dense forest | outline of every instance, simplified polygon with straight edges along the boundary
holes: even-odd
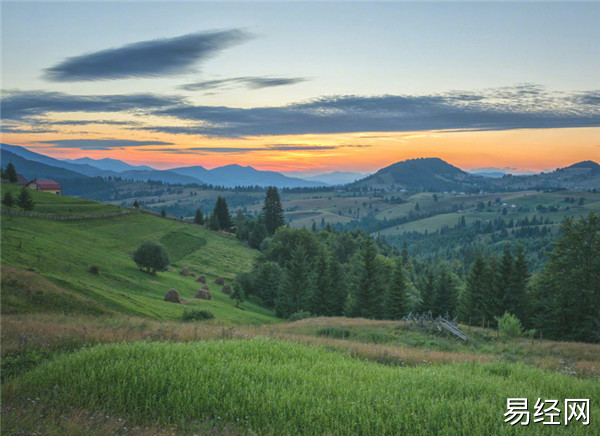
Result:
[[[342,316],[381,319],[400,319],[410,313],[431,311],[432,315],[456,316],[464,323],[497,325],[498,319],[507,313],[516,317],[523,329],[541,330],[546,337],[565,340],[600,342],[600,217],[593,213],[579,219],[565,218],[556,237],[539,229],[540,222],[521,223],[520,229],[535,228],[526,237],[550,246],[545,266],[533,277],[531,263],[522,244],[504,243],[501,255],[467,248],[461,252],[464,258],[425,257],[413,255],[405,242],[400,250],[383,238],[373,238],[363,230],[339,231],[327,226],[323,229],[292,229],[284,225],[281,206],[276,188],[269,188],[262,211],[257,217],[245,215],[240,210],[232,221],[231,231],[262,252],[252,270],[238,276],[235,286],[238,290],[238,298],[253,298],[274,309],[279,317],[292,319],[310,316]],[[499,221],[485,228],[477,224],[467,228],[459,223],[453,232],[464,232],[465,241],[478,232],[509,231],[511,226]],[[222,214],[225,199],[221,197],[212,215]],[[442,234],[434,234],[432,244],[439,243]]]

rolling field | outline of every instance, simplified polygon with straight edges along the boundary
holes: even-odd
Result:
[[[593,434],[600,419],[599,345],[548,341],[531,343],[526,337],[508,339],[474,327],[468,333],[479,342],[478,348],[437,333],[412,330],[401,322],[338,318],[313,318],[284,323],[255,301],[245,301],[240,308],[212,282],[220,275],[230,284],[237,273],[249,270],[258,254],[233,237],[197,226],[141,213],[102,218],[62,220],[2,215],[2,330],[2,434],[184,434],[235,434],[246,435],[313,434],[416,435],[495,434]],[[531,412],[537,399],[589,398],[592,404],[589,428],[578,422],[554,427],[531,423],[527,428],[505,424],[506,398],[528,398]],[[34,192],[35,204],[50,214],[111,213],[116,206]],[[152,276],[139,270],[130,257],[137,247],[145,240],[161,242],[173,261],[171,269]],[[442,201],[445,208],[459,198],[441,196],[436,203],[429,193],[420,193],[403,204],[391,204],[379,199],[346,198],[334,204],[386,211],[417,203],[426,211]],[[193,298],[200,284],[178,273],[184,267],[196,275],[205,274],[213,299],[209,301]],[[208,310],[215,318],[196,321],[183,321],[185,311]],[[324,197],[309,200],[318,210],[292,213],[319,213],[337,216],[331,204],[319,212],[318,203],[331,200]],[[162,301],[169,288],[176,288],[184,300],[183,305]],[[544,192],[530,204],[552,206],[566,195],[547,198]],[[599,203],[589,194],[582,209],[593,208]]]
[[[236,309],[233,301],[221,291],[221,287],[212,283],[220,275],[230,284],[238,272],[250,270],[256,252],[248,248],[231,236],[221,235],[196,226],[143,214],[132,214],[105,218],[62,221],[6,215],[2,217],[2,264],[14,268],[9,275],[3,273],[3,294],[10,294],[11,298],[2,305],[2,314],[27,311],[27,304],[18,300],[19,293],[10,277],[34,274],[49,281],[66,295],[70,292],[97,303],[106,311],[155,318],[172,319],[180,317],[185,309],[207,309],[223,320],[235,323],[253,322],[258,323],[273,321],[272,313],[248,301],[244,310]],[[150,275],[139,270],[131,258],[132,254],[143,241],[161,242],[172,257],[172,270]],[[36,209],[38,199],[55,202],[53,207],[45,206],[50,213],[63,209],[65,204],[70,205],[75,214],[90,210],[91,201],[80,200],[81,210],[67,197],[35,192]],[[207,301],[193,298],[200,286],[193,277],[184,277],[177,272],[185,267],[197,275],[205,274],[214,300]],[[175,288],[186,301],[182,306],[162,301],[169,288]],[[97,210],[111,210],[113,206],[99,205]],[[92,265],[98,268],[98,274],[90,273]],[[54,308],[59,312],[64,310],[58,305]],[[17,269],[30,271],[20,273]]]

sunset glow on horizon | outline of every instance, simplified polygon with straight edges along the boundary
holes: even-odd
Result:
[[[372,172],[401,160],[422,157],[438,157],[462,169],[507,168],[537,172],[564,167],[583,160],[600,160],[600,59],[597,52],[599,3],[475,3],[293,3],[277,5],[256,2],[230,4],[198,3],[35,3],[4,2],[2,36],[3,59],[2,142],[60,159],[111,158],[161,169],[198,165],[209,169],[234,163],[263,170],[315,173],[337,171]],[[448,23],[469,23],[457,27]]]

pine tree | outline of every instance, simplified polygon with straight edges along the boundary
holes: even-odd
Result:
[[[530,276],[528,263],[525,257],[523,246],[519,246],[513,261],[513,265],[511,286],[505,296],[504,302],[506,311],[516,316],[524,325],[528,326],[532,325],[528,315],[529,311],[527,297],[527,291],[528,281]]]
[[[162,207],[161,213],[160,213],[162,217],[166,217],[166,210],[163,208]]]
[[[281,283],[275,309],[277,316],[287,318],[294,313],[304,309],[305,300],[307,295],[313,294],[314,279],[312,271],[312,266],[305,249],[300,244],[292,250],[290,261],[287,262]]]
[[[466,278],[465,290],[461,293],[459,301],[459,316],[463,322],[468,322],[470,318],[473,323],[478,325],[486,315],[485,304],[485,297],[491,284],[490,281],[488,266],[482,255],[478,252]]]
[[[10,191],[7,191],[3,197],[2,200],[2,204],[3,204],[9,208],[11,208],[14,204],[14,200],[12,195]]]
[[[284,213],[277,188],[273,186],[267,189],[265,200],[263,208],[263,213],[268,234],[273,235],[277,229],[285,224],[284,217]]]
[[[23,186],[18,197],[16,202],[17,206],[21,207],[23,210],[28,211],[32,210],[34,208],[34,204],[30,189]]]
[[[221,229],[221,226],[219,218],[217,214],[213,211],[208,221],[208,228],[214,231],[217,231]]]
[[[212,215],[217,216],[220,229],[228,231],[232,228],[231,218],[226,201],[224,197],[219,196],[215,204]]]
[[[14,166],[11,162],[9,162],[4,172],[4,176],[8,179],[10,183],[16,183],[18,180],[17,174],[16,170]]]
[[[306,308],[311,314],[322,316],[327,316],[331,314],[331,308],[330,293],[333,287],[332,278],[330,272],[330,267],[326,253],[321,252],[313,262],[314,266],[313,268],[315,279],[314,285],[311,289],[312,292],[307,296],[307,301]]]
[[[264,223],[264,219],[261,213],[253,223],[251,223],[248,236],[248,241],[251,248],[259,249],[262,242],[267,236],[267,232],[266,227]]]
[[[600,216],[592,212],[587,216],[575,222],[573,217],[567,217],[561,226],[562,233],[555,243],[552,251],[548,253],[549,260],[541,274],[538,282],[535,300],[539,302],[537,326],[543,329],[545,335],[558,339],[573,341],[600,342]]]
[[[456,311],[457,301],[458,295],[456,281],[454,276],[445,265],[441,267],[438,280],[436,282],[434,301],[432,312],[433,316],[444,316],[447,314],[454,315]]]
[[[133,207],[137,209],[140,207],[139,203],[136,199],[133,204]]]
[[[354,279],[352,285],[352,295],[351,304],[348,308],[348,315],[353,317],[376,318],[381,318],[383,314],[383,298],[385,291],[385,284],[387,279],[383,274],[381,265],[377,257],[377,252],[373,240],[369,238],[363,244],[359,252],[353,258],[353,262]]]
[[[199,225],[203,225],[204,223],[204,217],[202,211],[198,208],[197,208],[195,213],[194,222]]]
[[[407,285],[404,268],[399,258],[394,268],[392,282],[390,285],[386,298],[385,312],[388,319],[398,320],[408,314],[409,308]]]
[[[421,302],[419,305],[419,312],[423,312],[432,311],[434,307],[434,301],[436,289],[435,290],[436,285],[434,275],[431,266],[427,272],[426,277],[421,286]]]

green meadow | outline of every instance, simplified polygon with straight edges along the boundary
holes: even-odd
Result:
[[[227,234],[185,222],[144,213],[132,213],[101,218],[60,220],[2,214],[2,305],[2,434],[239,434],[416,435],[543,434],[593,434],[598,425],[600,349],[597,345],[546,341],[533,344],[526,338],[507,339],[474,326],[471,334],[481,344],[476,347],[439,334],[411,330],[400,322],[337,318],[315,318],[283,323],[256,300],[244,301],[240,307],[213,282],[220,276],[230,285],[238,273],[250,270],[259,253]],[[590,427],[577,422],[554,427],[535,423],[513,427],[504,422],[507,398],[528,398],[531,414],[536,400],[591,399]],[[82,216],[117,212],[124,209],[86,200],[34,192],[35,211],[55,215]],[[131,255],[144,240],[162,243],[172,260],[170,269],[153,275],[138,270]],[[213,299],[208,301],[193,298],[200,286],[195,277],[179,275],[184,267],[197,276],[205,274]],[[184,313],[203,310],[214,314],[213,318],[184,321]],[[164,302],[164,294],[173,287],[179,291],[183,304]],[[417,194],[424,207],[430,207],[425,194]]]

